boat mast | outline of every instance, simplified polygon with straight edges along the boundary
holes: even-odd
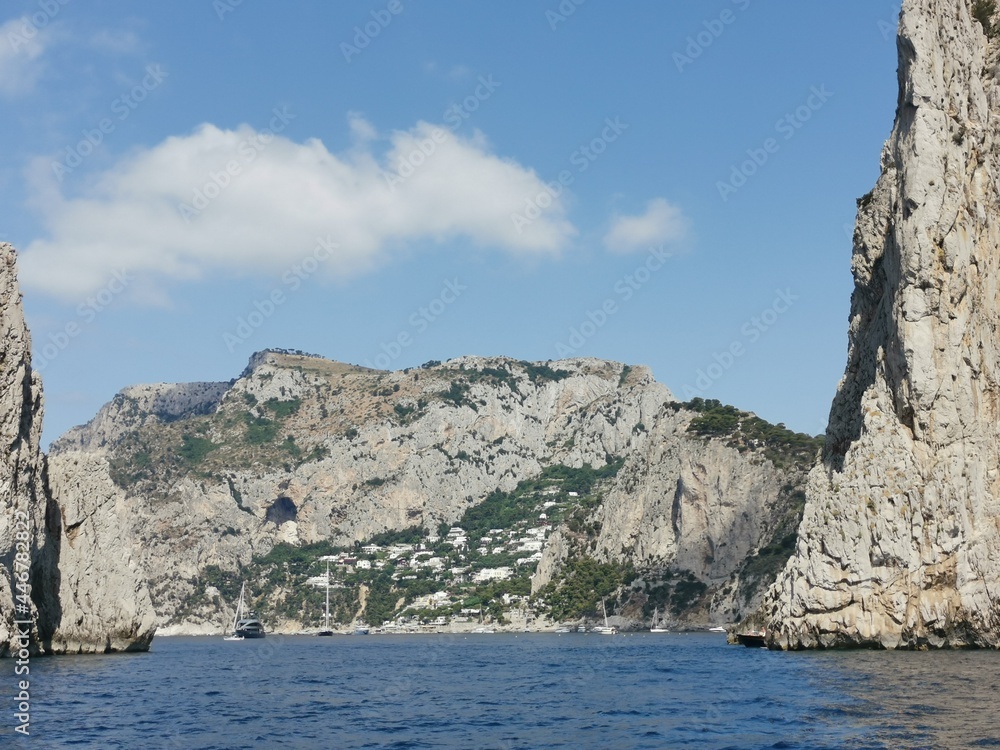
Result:
[[[602,597],[602,608],[604,616],[604,624],[607,629],[608,626],[608,620],[605,603],[605,601]]]
[[[243,608],[245,585],[245,581],[244,581],[241,588],[240,598],[239,598],[235,614],[234,616],[233,631],[235,634],[240,617]]]
[[[325,617],[325,629],[329,631],[329,586],[330,582],[329,559],[326,560],[326,594]]]

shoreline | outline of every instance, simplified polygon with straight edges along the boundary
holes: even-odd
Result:
[[[584,631],[578,631],[576,626],[562,626],[529,629],[504,626],[476,626],[471,628],[442,625],[429,625],[413,628],[371,629],[366,635],[370,636],[377,635],[393,636],[398,635],[528,635],[548,634],[553,635],[594,635],[593,624]],[[617,635],[666,635],[711,633],[723,636],[728,633],[728,629],[724,631],[712,630],[713,627],[726,627],[721,625],[707,625],[703,626],[687,626],[670,630],[665,633],[651,633],[649,628],[619,628]],[[168,626],[164,632],[156,631],[155,638],[191,637],[220,638],[229,635],[228,631],[217,630],[212,632],[207,632],[203,629],[186,630],[175,626]],[[309,629],[279,629],[267,632],[267,636],[301,636],[318,637],[321,628]],[[333,631],[333,636],[358,636],[353,627]],[[568,632],[560,627],[569,627]]]

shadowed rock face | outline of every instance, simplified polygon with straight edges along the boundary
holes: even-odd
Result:
[[[755,619],[767,625],[773,647],[796,648],[865,645],[890,648],[1000,646],[1000,444],[1000,332],[1000,252],[998,130],[997,46],[973,14],[973,0],[904,0],[899,31],[899,99],[895,126],[881,156],[882,174],[873,191],[861,199],[854,238],[854,278],[847,368],[832,407],[824,462],[812,471],[797,550]]]
[[[42,419],[42,394],[39,376],[31,370],[30,339],[24,320],[16,274],[16,255],[12,246],[0,242],[0,441],[4,447],[0,457],[0,655],[18,651],[28,643],[32,653],[80,653],[147,649],[154,633],[153,609],[143,580],[131,559],[131,546],[123,534],[121,497],[110,481],[106,463],[65,461],[50,468],[39,448]],[[28,584],[21,589],[11,579],[26,569]]]

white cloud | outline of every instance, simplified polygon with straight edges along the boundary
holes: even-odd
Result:
[[[650,246],[676,242],[683,239],[688,233],[688,222],[681,209],[661,198],[657,198],[648,202],[644,213],[636,216],[615,216],[611,227],[604,237],[604,245],[613,252],[622,253],[645,250]]]
[[[337,254],[323,266],[335,278],[361,273],[390,258],[393,251],[412,241],[464,238],[478,245],[521,254],[556,253],[575,232],[558,200],[539,218],[518,230],[510,216],[523,208],[526,200],[546,191],[543,182],[533,171],[493,153],[481,133],[467,139],[425,122],[390,136],[382,154],[374,152],[374,129],[352,114],[349,127],[359,139],[348,153],[332,155],[318,139],[297,143],[279,134],[270,138],[246,125],[227,131],[206,123],[189,135],[171,137],[156,146],[130,154],[105,171],[87,180],[79,195],[66,195],[66,185],[57,184],[49,159],[36,159],[28,173],[32,205],[40,214],[48,235],[29,244],[19,260],[24,284],[73,301],[102,287],[115,269],[126,269],[141,280],[144,288],[161,286],[163,281],[282,272],[312,251],[318,237],[329,237],[340,245]],[[411,175],[391,188],[385,174],[396,171],[402,162],[419,163]]]
[[[33,89],[42,71],[42,56],[47,46],[52,27],[38,29],[28,17],[9,20],[0,26],[0,94],[10,96],[25,93]]]
[[[354,112],[348,112],[348,122],[352,135],[358,140],[365,142],[374,140],[379,136],[376,130],[360,113]]]

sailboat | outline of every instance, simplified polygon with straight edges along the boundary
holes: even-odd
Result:
[[[604,626],[597,626],[593,628],[593,632],[605,635],[613,635],[617,633],[617,627],[609,626],[605,603],[604,599],[602,599],[602,608],[604,615]]]
[[[658,608],[654,608],[654,614],[651,623],[650,633],[666,633],[670,632],[668,628],[663,627],[658,624]]]
[[[230,641],[241,641],[245,639],[242,635],[237,634],[237,625],[241,616],[244,604],[245,582],[244,582],[237,605],[234,616],[231,635],[226,636],[223,640]]]
[[[329,622],[330,617],[329,610],[329,597],[330,581],[329,558],[326,561],[326,593],[325,612],[324,629],[317,634],[319,636],[332,636],[334,632],[330,629]]]
[[[226,637],[225,640],[240,641],[246,639],[265,638],[264,628],[259,618],[254,612],[246,610],[245,581],[241,586],[241,591],[234,618],[232,635]]]

